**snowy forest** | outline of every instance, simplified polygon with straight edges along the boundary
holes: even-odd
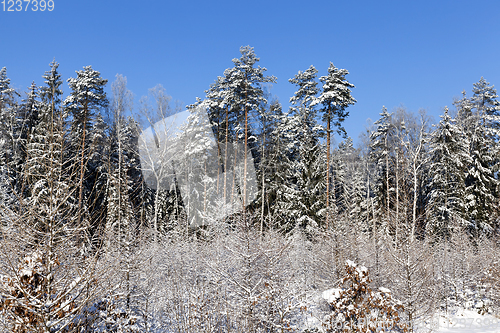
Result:
[[[240,47],[241,56],[206,89],[204,96],[185,108],[190,112],[187,123],[199,123],[199,110],[206,111],[216,148],[209,161],[216,161],[215,173],[207,177],[207,141],[197,136],[175,154],[186,160],[173,170],[167,166],[173,163],[167,155],[145,166],[140,157],[141,133],[150,126],[183,110],[159,84],[135,106],[125,77],[118,74],[112,84],[90,65],[76,71],[75,77],[61,78],[55,59],[42,76],[42,86],[34,83],[23,92],[13,89],[5,66],[0,71],[0,328],[1,332],[433,332],[432,319],[464,308],[493,319],[500,315],[500,253],[498,244],[500,227],[500,103],[494,86],[482,78],[448,106],[435,124],[423,110],[416,114],[400,107],[390,112],[382,105],[379,119],[361,133],[356,147],[342,126],[356,100],[348,70],[329,64],[299,70],[288,82],[296,88],[286,110],[268,87],[278,79],[267,75],[252,47]],[[247,172],[239,184],[226,168],[232,163],[229,146],[244,146],[245,172],[249,159],[254,167],[255,196],[249,200],[246,192]],[[165,187],[148,185],[143,176],[148,167],[159,185],[167,172],[174,180]],[[185,176],[190,184],[198,183],[186,197],[179,182]],[[217,198],[215,206],[206,204],[209,190]]]

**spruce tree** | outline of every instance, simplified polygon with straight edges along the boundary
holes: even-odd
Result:
[[[0,173],[4,175],[2,177],[6,182],[5,188],[8,193],[12,193],[12,189],[17,188],[20,168],[22,164],[21,156],[21,152],[19,144],[21,131],[20,131],[18,114],[19,110],[18,100],[19,94],[10,85],[10,80],[7,75],[7,70],[4,66],[0,71]]]
[[[51,106],[54,111],[58,111],[61,101],[62,92],[61,87],[62,83],[61,76],[58,71],[59,64],[54,60],[50,64],[50,70],[45,72],[43,76],[45,85],[40,88],[40,96],[43,102],[48,105]]]
[[[392,115],[387,110],[384,106],[380,114],[381,118],[374,123],[377,127],[375,131],[370,136],[370,158],[376,168],[375,190],[376,204],[376,216],[379,222],[386,227],[389,222],[391,213],[391,202],[390,195],[392,184],[391,178],[393,167],[391,152],[391,148],[394,129],[392,122]]]
[[[496,189],[499,182],[495,178],[495,153],[497,145],[495,141],[495,129],[497,122],[497,111],[496,90],[483,79],[474,86],[474,93],[472,98],[468,98],[463,93],[463,98],[455,103],[458,114],[458,121],[467,137],[469,145],[468,149],[471,162],[468,167],[465,180],[466,192],[466,215],[469,222],[469,230],[473,235],[478,236],[480,232],[496,227],[493,218],[493,214],[496,203]]]
[[[288,199],[292,208],[290,213],[294,215],[297,225],[302,227],[310,234],[317,232],[320,225],[323,205],[323,198],[324,179],[321,175],[322,171],[323,152],[319,141],[323,131],[323,127],[317,123],[317,111],[315,107],[317,103],[316,95],[318,91],[316,79],[317,70],[311,65],[305,72],[299,71],[289,82],[297,85],[298,89],[290,99],[291,104],[288,121],[288,131],[291,141],[289,142],[291,167],[288,168],[290,184],[288,190]]]
[[[465,203],[465,177],[468,167],[472,161],[468,153],[468,139],[464,134],[462,129],[457,126],[455,119],[451,118],[448,112],[448,108],[445,108],[444,115],[441,116],[441,120],[432,134],[430,146],[430,172],[429,176],[431,180],[429,186],[431,190],[429,194],[430,215],[427,226],[428,233],[440,237],[450,237],[454,227],[463,226],[466,206]],[[456,224],[452,223],[456,220]]]

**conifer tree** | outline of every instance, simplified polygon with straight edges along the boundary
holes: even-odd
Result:
[[[96,144],[94,140],[99,138],[100,134],[93,136],[100,129],[93,126],[98,123],[99,118],[97,117],[101,109],[108,105],[108,101],[104,90],[107,80],[101,78],[100,73],[90,66],[86,66],[81,71],[76,71],[77,77],[68,79],[68,83],[71,90],[70,95],[64,100],[64,107],[72,114],[70,141],[72,158],[79,160],[79,165],[76,182],[78,187],[78,217],[81,222],[89,198],[94,187],[95,177],[90,177],[92,173],[96,173],[96,165],[89,165],[90,151],[94,149]],[[91,166],[95,170],[90,170]]]
[[[448,108],[445,108],[444,114],[432,135],[430,146],[430,198],[429,202],[430,208],[430,216],[427,226],[428,232],[439,237],[449,237],[455,226],[463,226],[463,220],[465,216],[465,175],[471,159],[468,153],[468,139],[464,134],[461,128],[457,126],[456,121],[448,114]],[[459,221],[457,225],[452,224],[453,221]]]
[[[330,191],[330,171],[331,127],[332,123],[337,129],[337,133],[345,135],[345,130],[341,124],[349,114],[346,110],[347,107],[356,103],[356,101],[351,95],[351,89],[355,87],[344,78],[349,72],[344,69],[338,69],[330,62],[327,76],[323,76],[319,79],[323,84],[322,91],[317,101],[323,105],[321,112],[323,115],[323,120],[326,124],[326,136],[327,140],[326,145],[327,152],[326,161],[327,165],[326,174],[326,226],[329,227],[329,223],[330,207],[329,203]]]
[[[296,187],[296,176],[294,172],[296,168],[297,148],[296,126],[294,121],[290,118],[288,113],[283,113],[280,105],[276,112],[275,119],[277,123],[271,134],[273,141],[272,149],[269,153],[269,159],[273,161],[269,178],[269,188],[267,200],[270,206],[270,218],[275,223],[271,226],[278,229],[291,230],[295,225],[295,217],[298,211],[294,205],[297,193]]]
[[[26,95],[26,98],[22,100],[17,117],[17,148],[19,152],[18,159],[23,162],[20,164],[20,168],[16,177],[19,184],[25,176],[20,173],[22,166],[29,162],[26,158],[27,147],[33,138],[34,131],[40,119],[40,114],[42,111],[43,103],[39,101],[39,90],[33,81]],[[20,191],[19,187],[17,191]]]
[[[495,194],[498,181],[494,177],[495,163],[495,151],[496,147],[495,138],[496,115],[497,111],[496,90],[483,79],[479,83],[475,84],[473,98],[467,98],[464,92],[463,98],[455,103],[458,113],[458,121],[467,136],[469,145],[469,154],[471,161],[468,167],[465,180],[466,192],[466,213],[467,219],[470,223],[469,228],[473,235],[478,236],[481,231],[488,230],[495,226],[492,219],[495,205]]]
[[[18,130],[17,117],[18,108],[17,99],[19,95],[10,85],[10,80],[7,76],[7,70],[4,66],[0,71],[0,142],[1,146],[0,153],[0,166],[8,179],[10,180],[11,184],[15,184],[16,173],[15,175],[17,157],[19,152],[18,150],[17,143]]]
[[[208,108],[208,113],[216,138],[218,145],[218,158],[222,167],[220,171],[224,171],[230,163],[228,160],[229,144],[236,140],[236,131],[237,121],[235,117],[237,108],[232,106],[235,104],[235,96],[230,79],[234,70],[232,67],[224,71],[224,76],[217,78],[216,82],[211,85],[209,89],[205,91],[206,95],[205,101]],[[217,176],[217,185],[218,193],[222,188],[223,203],[228,205],[228,200],[227,196],[230,179],[228,174],[224,172],[219,172]]]
[[[288,191],[290,196],[285,198],[291,202],[292,208],[291,212],[299,225],[310,233],[317,232],[320,225],[320,218],[323,206],[321,198],[323,194],[324,180],[321,176],[323,168],[322,166],[323,156],[319,140],[323,132],[323,127],[317,123],[317,111],[315,107],[317,103],[316,95],[318,91],[316,79],[317,70],[311,65],[305,72],[300,71],[289,81],[299,88],[290,99],[291,105],[288,122],[290,139],[290,160],[293,164],[288,170],[290,183]]]
[[[247,181],[248,168],[247,164],[249,151],[249,139],[253,135],[249,118],[252,113],[258,111],[262,105],[267,103],[262,86],[262,84],[276,82],[276,78],[272,76],[265,76],[264,74],[267,69],[259,66],[254,67],[259,60],[251,46],[240,47],[241,57],[233,59],[234,67],[230,72],[226,74],[230,83],[230,90],[227,92],[229,100],[233,101],[232,106],[234,110],[238,124],[235,129],[242,140],[244,144],[244,168],[243,172],[244,176],[242,193],[243,201],[243,208],[249,203],[246,185]]]
[[[370,158],[376,166],[376,178],[375,182],[376,192],[377,211],[376,215],[381,223],[386,226],[389,222],[390,218],[390,201],[391,183],[392,165],[391,148],[393,137],[394,128],[392,122],[392,114],[388,113],[387,109],[383,106],[380,119],[375,122],[377,126],[376,130],[370,135]]]
[[[43,76],[45,85],[40,88],[40,96],[43,102],[51,107],[54,111],[58,111],[61,101],[62,92],[61,87],[62,83],[61,76],[58,71],[59,64],[54,60],[50,64],[50,70],[45,72]]]
[[[256,201],[256,205],[260,210],[261,235],[263,232],[264,225],[271,227],[271,223],[270,215],[276,196],[275,188],[272,184],[278,179],[275,178],[280,176],[275,173],[282,172],[279,166],[281,165],[281,152],[279,152],[282,146],[282,137],[284,133],[277,133],[277,130],[280,125],[281,117],[283,116],[282,107],[278,100],[274,100],[260,115],[259,123],[261,123],[259,137],[259,153],[256,160],[258,161],[257,170],[257,177],[259,180],[260,189]]]

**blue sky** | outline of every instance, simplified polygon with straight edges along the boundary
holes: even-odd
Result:
[[[500,1],[268,1],[91,1],[54,0],[55,8],[53,12],[0,12],[0,67],[6,66],[14,87],[24,91],[34,79],[39,86],[43,83],[41,76],[55,56],[65,80],[87,65],[91,65],[112,83],[117,72],[127,77],[128,87],[138,99],[157,84],[162,84],[170,96],[186,105],[194,102],[225,69],[232,66],[231,60],[239,56],[239,47],[243,45],[253,46],[262,66],[279,79],[272,90],[286,108],[295,88],[287,81],[300,70],[306,70],[312,63],[319,71],[319,75],[325,75],[330,61],[337,67],[349,69],[348,80],[356,86],[352,93],[359,103],[349,108],[350,116],[345,124],[348,134],[355,139],[364,128],[367,117],[376,120],[383,104],[390,110],[401,105],[416,113],[422,107],[437,120],[445,105],[451,106],[454,97],[459,97],[462,90],[469,92],[481,76],[500,87],[499,45],[500,37]],[[64,93],[70,90],[65,82]]]

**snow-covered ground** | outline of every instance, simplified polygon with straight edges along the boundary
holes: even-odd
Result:
[[[435,316],[433,320],[422,325],[418,331],[427,332],[431,329],[430,332],[443,333],[496,333],[500,332],[500,319],[497,318],[490,314],[481,315],[477,311],[471,310],[461,309],[452,314],[445,314],[443,313]]]

